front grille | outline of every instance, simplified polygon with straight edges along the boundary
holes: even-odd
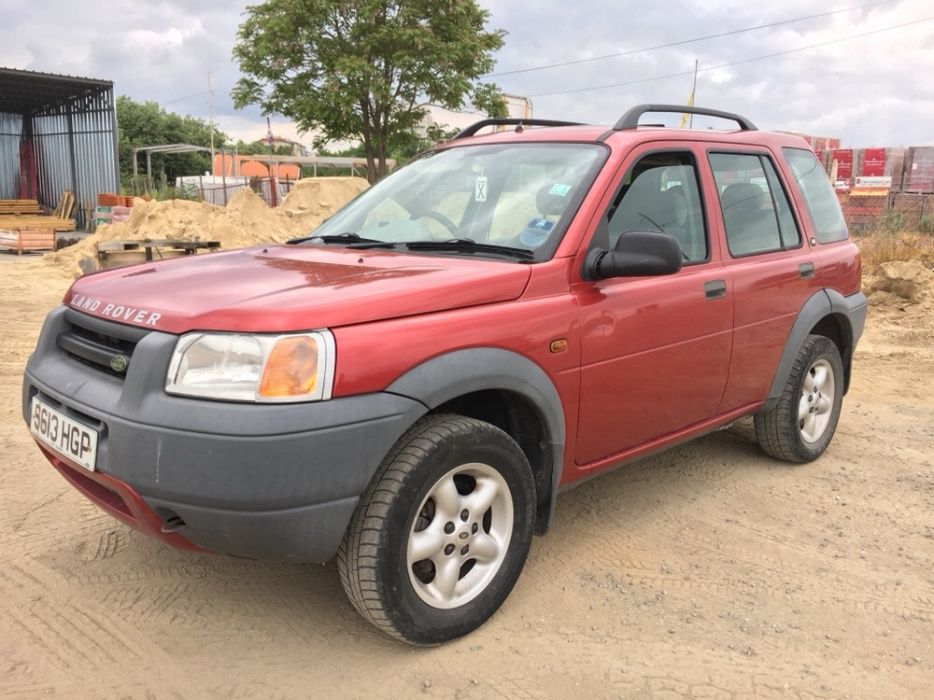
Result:
[[[57,344],[70,357],[91,367],[121,379],[125,378],[137,344],[149,331],[105,321],[69,310],[65,313],[66,329],[58,335]]]
[[[131,356],[136,345],[135,342],[96,331],[71,323],[71,332],[82,337],[95,342],[103,344],[127,355]]]

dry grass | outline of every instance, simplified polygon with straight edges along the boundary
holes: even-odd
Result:
[[[934,269],[934,235],[915,232],[888,232],[878,231],[853,237],[861,252],[861,257],[864,270],[872,271],[882,263],[901,260],[917,260],[929,268]]]

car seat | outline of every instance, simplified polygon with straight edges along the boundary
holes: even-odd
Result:
[[[555,184],[549,183],[540,188],[536,195],[536,206],[540,216],[529,221],[519,235],[519,245],[534,250],[541,246],[549,237],[556,221],[560,216],[567,205],[570,195],[570,191],[557,189]],[[563,194],[558,193],[562,190]]]

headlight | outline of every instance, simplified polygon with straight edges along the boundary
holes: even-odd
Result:
[[[333,384],[335,355],[334,339],[329,331],[321,330],[307,333],[283,335],[264,335],[221,333],[193,333],[182,336],[177,343],[170,365],[166,381],[166,392],[171,394],[220,400],[254,402],[295,402],[330,399]]]

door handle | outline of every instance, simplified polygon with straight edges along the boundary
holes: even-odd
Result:
[[[799,274],[801,278],[811,278],[814,274],[814,266],[812,262],[807,262],[799,265]]]
[[[721,279],[704,282],[705,296],[709,299],[713,299],[723,297],[725,296],[727,290],[725,281]]]

